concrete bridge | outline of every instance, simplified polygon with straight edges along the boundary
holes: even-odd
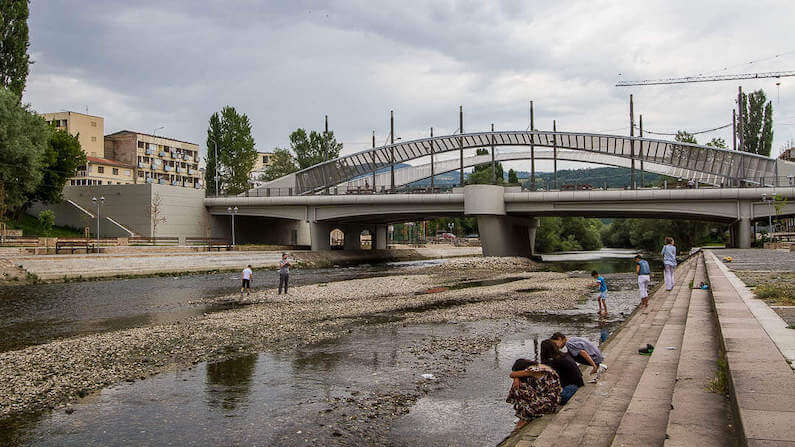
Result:
[[[228,207],[237,207],[238,234],[259,238],[258,242],[306,244],[315,249],[330,249],[330,231],[340,228],[345,234],[345,248],[358,249],[358,237],[365,229],[374,235],[374,248],[386,248],[387,224],[449,216],[477,216],[484,256],[526,256],[533,253],[533,240],[540,216],[625,217],[697,219],[731,224],[733,244],[739,247],[750,247],[752,234],[751,221],[765,218],[775,212],[769,204],[762,201],[762,195],[778,194],[789,199],[780,215],[795,215],[795,187],[761,188],[710,188],[666,190],[658,189],[572,191],[523,191],[518,187],[506,187],[491,185],[469,185],[447,193],[425,194],[307,195],[272,197],[221,197],[204,199],[210,214],[229,217]],[[230,221],[221,217],[219,224],[228,226]]]
[[[212,215],[223,216],[235,209],[240,237],[259,242],[311,245],[312,249],[329,249],[331,230],[338,228],[345,233],[345,248],[356,249],[364,229],[373,235],[375,248],[386,248],[386,226],[391,223],[450,216],[477,216],[484,256],[532,255],[536,228],[541,216],[682,218],[731,223],[733,245],[748,248],[752,239],[751,222],[766,217],[773,211],[769,204],[762,202],[762,195],[781,195],[792,201],[795,197],[795,164],[740,151],[639,137],[535,130],[486,132],[441,136],[390,144],[324,162],[273,181],[239,196],[207,198],[204,203]],[[630,168],[632,181],[626,190],[562,191],[523,191],[519,188],[490,185],[472,185],[456,188],[451,193],[397,194],[395,188],[456,170],[463,185],[465,167],[524,159],[530,159],[531,176],[535,173],[535,160],[574,161]],[[683,190],[636,189],[638,171],[696,180],[698,184],[716,187]],[[795,215],[795,204],[789,203],[779,215]],[[475,155],[476,149],[487,149],[487,155]],[[232,223],[222,218],[217,221],[222,227]]]

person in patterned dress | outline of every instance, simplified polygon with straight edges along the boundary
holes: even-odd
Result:
[[[520,428],[532,420],[544,414],[556,413],[560,401],[561,387],[558,374],[552,368],[527,359],[519,359],[514,363],[510,377],[514,379],[505,402],[512,404],[518,419],[516,429]]]

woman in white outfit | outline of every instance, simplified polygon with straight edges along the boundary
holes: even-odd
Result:
[[[663,258],[664,270],[664,278],[666,290],[670,291],[674,288],[675,280],[674,274],[677,263],[676,258],[676,249],[673,238],[669,237],[665,237],[665,246],[662,249],[661,254]]]
[[[636,263],[636,271],[641,301],[641,305],[644,309],[648,307],[648,289],[651,279],[650,267],[647,261],[642,259],[641,255],[636,255],[634,259]]]

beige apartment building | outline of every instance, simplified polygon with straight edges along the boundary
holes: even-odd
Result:
[[[133,166],[122,163],[118,161],[95,157],[87,156],[87,161],[86,165],[79,167],[75,177],[69,179],[69,185],[74,186],[101,185],[112,185],[131,184],[135,183],[135,170]]]
[[[252,172],[261,172],[265,170],[272,162],[272,158],[273,154],[272,152],[263,152],[257,151],[257,158],[253,167]]]
[[[198,188],[203,188],[203,178],[199,168],[199,146],[193,143],[126,130],[104,136],[104,158],[135,166],[134,183],[151,183],[164,184],[183,187]]]
[[[73,135],[77,135],[82,148],[87,156],[100,158],[104,156],[103,142],[104,130],[104,119],[101,117],[68,111],[63,112],[45,113],[40,115],[55,128],[65,130]]]

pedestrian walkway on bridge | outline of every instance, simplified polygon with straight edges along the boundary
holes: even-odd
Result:
[[[648,310],[638,310],[604,346],[603,351],[611,367],[595,385],[586,385],[556,414],[536,420],[503,442],[502,446],[530,447],[555,446],[728,446],[738,444],[753,446],[795,446],[795,377],[782,352],[795,341],[795,333],[772,336],[746,302],[737,287],[738,279],[721,265],[712,252],[696,254],[678,267],[676,287],[670,292],[660,288],[653,296]],[[657,347],[650,357],[639,355],[638,349],[649,343]],[[711,285],[711,291],[691,287],[703,281]]]

